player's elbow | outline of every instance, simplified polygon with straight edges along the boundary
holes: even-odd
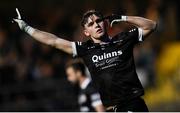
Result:
[[[157,22],[155,21],[151,21],[153,20],[149,21],[149,23],[145,26],[143,28],[144,30],[148,30],[153,31],[155,30],[157,26]]]
[[[152,21],[152,28],[151,28],[153,31],[156,30],[157,26],[157,22],[156,21]]]

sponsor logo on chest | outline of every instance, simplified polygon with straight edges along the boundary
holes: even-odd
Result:
[[[100,54],[102,55],[93,55],[92,58],[93,63],[97,63],[104,60],[109,59],[113,59],[111,58],[117,57],[123,54],[124,53],[120,50],[116,51]]]

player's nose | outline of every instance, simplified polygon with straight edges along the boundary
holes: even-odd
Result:
[[[95,27],[95,28],[99,28],[100,27],[98,23],[96,22],[94,23]]]

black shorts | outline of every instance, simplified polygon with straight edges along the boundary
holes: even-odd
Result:
[[[112,109],[107,111],[108,112],[129,112],[127,111],[132,112],[149,112],[148,107],[146,105],[144,100],[140,97],[136,98],[135,98],[122,105],[122,104],[115,105]]]

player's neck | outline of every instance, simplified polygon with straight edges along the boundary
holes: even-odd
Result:
[[[99,44],[103,43],[106,43],[110,41],[110,39],[108,35],[108,34],[105,35],[97,39],[93,38],[92,39],[94,43],[101,43]]]

